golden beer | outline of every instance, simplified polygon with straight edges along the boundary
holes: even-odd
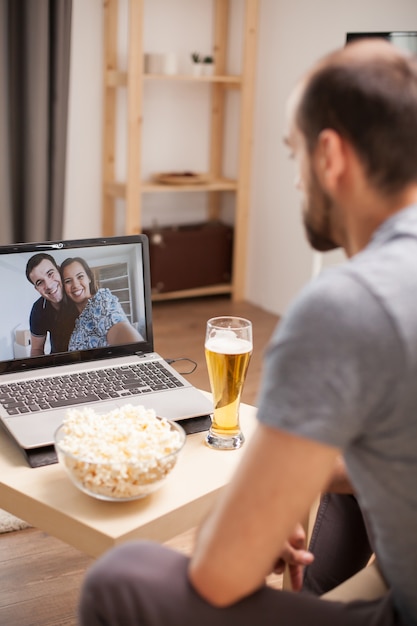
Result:
[[[209,340],[204,348],[214,404],[214,412],[211,431],[221,437],[232,437],[238,435],[240,431],[239,418],[239,408],[241,395],[252,351],[252,344],[245,340],[237,339],[231,344],[222,345],[221,341]]]
[[[214,411],[212,418],[212,423],[206,438],[206,443],[213,448],[226,450],[237,449],[242,445],[245,439],[240,427],[239,418],[239,409],[241,396],[252,352],[252,325],[250,321],[243,318],[228,316],[222,316],[208,320],[206,329],[205,352],[210,384],[213,397]]]

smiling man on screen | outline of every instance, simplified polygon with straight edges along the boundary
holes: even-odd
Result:
[[[30,314],[31,348],[31,356],[40,356],[45,354],[46,341],[49,333],[51,353],[67,351],[69,339],[73,330],[77,312],[71,304],[65,301],[63,287],[59,269],[54,258],[46,253],[38,253],[29,259],[26,266],[26,276],[29,282],[33,284],[40,296],[34,303]]]

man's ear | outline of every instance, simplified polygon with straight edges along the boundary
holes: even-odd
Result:
[[[341,177],[344,174],[346,166],[346,156],[344,142],[340,135],[332,129],[324,129],[319,135],[317,141],[315,150],[313,156],[314,169],[320,183],[324,189],[330,192],[336,188]]]

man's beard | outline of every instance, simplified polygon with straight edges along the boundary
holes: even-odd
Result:
[[[317,251],[324,252],[335,249],[341,246],[335,242],[329,237],[324,234],[324,233],[314,229],[312,225],[308,223],[308,217],[304,215],[304,225],[307,238],[311,246]]]
[[[331,232],[331,228],[330,217],[332,209],[332,201],[322,190],[313,172],[311,172],[311,180],[306,201],[306,206],[303,212],[303,220],[307,238],[311,246],[317,251],[324,252],[335,249],[340,247],[340,244],[336,243],[332,237]],[[314,219],[314,215],[319,216]]]

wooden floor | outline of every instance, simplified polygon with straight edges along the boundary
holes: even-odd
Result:
[[[79,588],[85,571],[93,559],[36,529],[30,529],[0,535],[0,625],[11,626],[77,626],[76,610]],[[187,377],[193,384],[202,389],[209,389],[203,346],[206,320],[211,317],[224,314],[238,315],[252,320],[254,331],[254,350],[243,395],[244,402],[255,405],[262,364],[262,354],[277,322],[277,317],[247,303],[234,303],[226,296],[189,300],[154,304],[154,317],[155,349],[166,358],[190,358],[198,364],[195,372]],[[193,528],[168,543],[187,554],[190,549],[193,537]],[[182,373],[190,370],[190,364],[186,361],[179,361],[175,367]]]

